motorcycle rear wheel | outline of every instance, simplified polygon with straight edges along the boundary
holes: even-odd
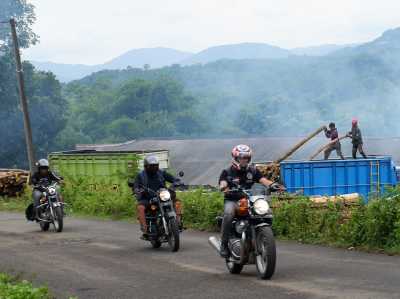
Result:
[[[271,227],[262,227],[257,230],[256,235],[256,245],[259,253],[256,257],[256,267],[258,272],[258,276],[262,279],[271,279],[275,271],[276,263],[276,248],[274,236]]]
[[[171,218],[168,223],[169,232],[168,237],[168,243],[172,252],[176,252],[178,251],[180,246],[180,242],[179,227],[176,221],[176,219],[172,218]]]

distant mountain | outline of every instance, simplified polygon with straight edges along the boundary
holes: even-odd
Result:
[[[242,59],[269,59],[286,58],[290,56],[291,51],[267,44],[259,43],[239,43],[241,44],[222,45],[208,48],[192,56],[185,60],[181,61],[181,65],[187,65],[200,63],[203,64],[223,59],[233,59],[237,60]]]
[[[67,82],[81,78],[91,74],[91,73],[99,71],[96,66],[92,66],[79,64],[63,64],[50,62],[46,62],[30,61],[38,70],[49,71],[55,74],[58,79],[62,82]]]
[[[124,69],[129,66],[133,68],[142,68],[146,63],[153,69],[178,64],[184,65],[205,64],[224,59],[236,60],[249,59],[281,59],[296,55],[297,56],[322,56],[347,50],[356,47],[353,45],[324,45],[311,47],[297,48],[290,50],[263,43],[241,43],[237,44],[223,45],[208,48],[196,54],[163,47],[136,49],[127,52],[103,64],[95,65],[92,66],[79,64],[63,64],[48,62],[43,62],[31,61],[39,70],[50,71],[54,73],[60,81],[67,82],[79,79],[102,70],[107,70]],[[396,34],[388,32],[387,35],[391,36]]]
[[[174,64],[186,59],[194,53],[185,52],[173,49],[167,48],[159,47],[157,48],[151,48],[135,49],[127,52],[121,55],[102,65],[102,69],[123,69],[128,66],[135,67],[142,67],[146,64],[149,64],[151,68],[158,68]]]
[[[60,81],[67,82],[82,78],[92,73],[107,69],[124,69],[129,66],[135,68],[142,68],[146,63],[152,68],[158,68],[178,63],[183,60],[192,55],[192,53],[180,51],[174,49],[158,47],[159,48],[151,48],[135,49],[127,52],[103,64],[96,65],[68,64],[63,64],[48,62],[43,62],[31,61],[32,63],[37,69],[45,71],[50,71],[54,73]]]
[[[306,47],[295,48],[290,50],[292,54],[296,55],[305,56],[324,56],[345,48],[352,47],[356,46],[356,44],[342,45],[331,44],[327,44],[327,45],[314,46]]]
[[[352,53],[358,54],[362,53],[375,55],[376,54],[384,55],[386,54],[390,55],[394,51],[400,51],[400,28],[395,29],[391,29],[384,32],[381,36],[370,42],[364,43],[359,45],[355,47],[347,48],[341,50],[335,53],[340,54],[338,55]]]

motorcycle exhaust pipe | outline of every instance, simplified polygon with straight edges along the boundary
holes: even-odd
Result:
[[[220,249],[221,243],[219,239],[220,238],[214,237],[216,236],[213,236],[209,237],[208,241],[211,246],[219,253],[220,253]]]

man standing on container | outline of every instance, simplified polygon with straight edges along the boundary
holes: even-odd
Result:
[[[352,138],[352,142],[353,146],[352,151],[352,155],[353,159],[356,159],[357,151],[366,159],[367,157],[363,149],[363,143],[361,131],[359,127],[358,126],[358,120],[353,118],[352,123],[352,128],[350,132],[346,135]]]
[[[337,156],[338,156],[343,160],[345,159],[341,151],[341,142],[340,144],[337,128],[335,127],[335,123],[331,122],[329,125],[329,131],[325,126],[325,133],[326,137],[331,139],[331,143],[328,148],[324,151],[324,159],[327,160],[333,150],[336,150]]]

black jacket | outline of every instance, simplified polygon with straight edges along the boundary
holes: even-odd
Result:
[[[39,172],[38,171],[34,173],[31,177],[30,182],[33,186],[35,186],[39,185],[41,180],[43,180],[47,181],[48,184],[50,184],[54,182],[58,182],[62,179],[56,175],[51,171],[49,169],[48,175],[46,176],[41,176]]]
[[[228,183],[228,187],[230,188],[234,187],[234,182],[240,186],[246,189],[250,189],[255,183],[259,183],[260,179],[263,177],[260,171],[255,167],[251,166],[245,171],[240,171],[236,169],[231,166],[227,169],[223,170],[221,174],[219,180],[219,184],[221,181],[225,181]],[[237,200],[238,198],[233,197],[229,192],[225,194],[225,199],[230,200]]]
[[[153,196],[144,190],[146,188],[150,189],[156,192],[162,188],[166,188],[166,182],[174,183],[178,183],[180,180],[172,175],[163,170],[159,170],[156,174],[150,175],[144,170],[138,174],[136,178],[133,186],[133,190],[135,194],[138,201],[143,200],[149,200]]]

